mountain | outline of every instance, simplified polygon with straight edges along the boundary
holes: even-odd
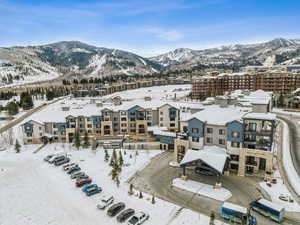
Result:
[[[46,45],[36,46],[0,48],[0,86],[14,84],[21,84],[49,80],[57,78],[62,79],[71,79],[75,74],[84,78],[110,76],[120,74],[125,74],[129,75],[136,74],[150,74],[158,72],[186,69],[209,68],[238,68],[242,66],[253,65],[295,64],[300,63],[300,39],[290,39],[278,38],[268,42],[255,44],[222,46],[218,48],[213,48],[201,50],[194,50],[186,48],[180,48],[162,55],[149,58],[145,58],[130,52],[120,50],[94,46],[76,41],[65,41]]]
[[[201,50],[195,50],[184,48],[180,48],[175,50],[158,56],[152,57],[149,59],[160,64],[167,70],[190,69],[200,66],[226,66],[238,68],[242,66],[253,65],[263,65],[286,64],[288,65],[300,63],[300,39],[290,39],[278,38],[268,42],[256,44],[240,45],[241,44],[235,45],[224,46],[217,48],[213,48]]]
[[[148,59],[129,52],[116,49],[101,48],[74,41],[65,41],[52,44],[39,46],[0,48],[0,84],[4,85],[40,81],[77,74],[89,77],[99,77],[120,74],[126,74],[130,75],[135,74],[148,74],[157,72],[161,70],[161,65]]]

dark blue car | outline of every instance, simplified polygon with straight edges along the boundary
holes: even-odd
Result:
[[[102,190],[102,188],[97,186],[98,185],[95,185],[85,188],[85,191],[84,191],[87,196],[91,196],[95,194],[100,193]]]

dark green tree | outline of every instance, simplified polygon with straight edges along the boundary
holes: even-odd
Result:
[[[17,103],[13,101],[11,102],[10,102],[6,105],[6,109],[8,110],[9,115],[14,115],[18,114],[19,110],[19,107]]]
[[[143,197],[143,195],[141,191],[139,193],[139,198],[142,199]]]
[[[83,147],[86,148],[88,148],[90,146],[89,139],[87,132],[85,132],[84,139]]]
[[[78,131],[76,131],[75,134],[74,144],[77,149],[79,150],[79,149],[81,145],[80,136]]]
[[[15,149],[16,153],[19,153],[20,151],[21,146],[18,141],[19,140],[16,140],[15,145]]]
[[[107,162],[109,159],[109,155],[107,151],[107,149],[105,149],[105,161]]]

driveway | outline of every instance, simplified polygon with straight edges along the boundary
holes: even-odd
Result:
[[[174,178],[179,178],[182,172],[180,168],[169,167],[169,163],[173,158],[173,153],[168,152],[164,152],[153,159],[150,164],[136,174],[130,181],[134,186],[136,188],[144,192],[148,193],[175,204],[210,216],[211,211],[215,211],[218,219],[222,220],[218,214],[222,202],[202,196],[199,196],[183,190],[173,189],[170,184]],[[250,202],[261,196],[262,190],[257,185],[260,180],[261,179],[255,178],[240,177],[233,175],[221,177],[224,188],[225,188],[231,191],[233,196],[227,201],[247,207]],[[191,170],[187,170],[188,179],[197,181],[213,185],[217,181],[216,177],[199,176]],[[257,217],[260,225],[278,224],[254,212],[251,213]],[[267,194],[263,191],[264,198],[269,198]],[[294,224],[286,220],[283,224]]]

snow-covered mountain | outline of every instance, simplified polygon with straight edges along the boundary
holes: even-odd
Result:
[[[30,82],[42,81],[57,78],[71,78],[75,74],[83,77],[96,77],[109,76],[119,74],[149,74],[157,72],[204,67],[231,67],[238,68],[242,66],[253,65],[295,64],[300,63],[300,39],[287,39],[279,38],[268,42],[256,44],[223,46],[218,48],[213,48],[201,50],[194,50],[185,48],[181,48],[155,57],[145,58],[130,52],[114,49],[96,47],[77,41],[61,42],[39,46],[0,48],[0,85],[19,84]]]
[[[256,44],[223,46],[218,48],[213,48],[201,50],[196,50],[181,48],[155,57],[151,57],[150,59],[160,64],[168,70],[181,69],[190,69],[199,65],[208,66],[215,66],[222,65],[240,67],[250,65],[263,65],[286,64],[293,64],[300,63],[300,39],[290,39],[278,38],[268,42]]]
[[[52,44],[39,46],[20,47],[0,48],[0,84],[12,84],[40,81],[76,73],[81,75],[84,77],[99,77],[120,74],[147,74],[157,72],[161,70],[161,66],[155,62],[132,53],[116,49],[101,48],[74,41],[68,42],[60,42]]]

